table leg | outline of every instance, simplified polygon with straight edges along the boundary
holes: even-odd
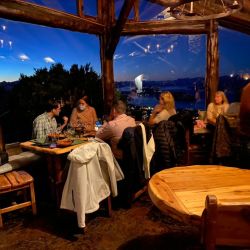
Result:
[[[63,165],[63,161],[61,156],[53,155],[49,155],[47,156],[48,168],[49,180],[51,192],[52,200],[54,200],[59,208],[60,205],[62,190],[62,181]]]

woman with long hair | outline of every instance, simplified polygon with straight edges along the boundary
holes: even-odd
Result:
[[[207,122],[212,125],[215,125],[216,123],[216,119],[220,114],[224,115],[227,112],[229,105],[227,98],[224,92],[222,91],[217,91],[215,94],[214,101],[209,104],[207,110]]]
[[[168,120],[170,116],[176,114],[175,103],[173,95],[168,91],[164,92],[162,92],[160,96],[159,103],[154,108],[150,117],[149,122],[150,125],[158,124],[160,121],[164,120]]]

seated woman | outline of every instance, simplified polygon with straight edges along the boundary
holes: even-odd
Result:
[[[225,95],[223,91],[217,91],[215,94],[214,101],[209,104],[207,110],[207,120],[208,124],[213,125],[213,127],[216,123],[216,119],[220,114],[224,115],[227,111],[229,106],[227,98]]]
[[[95,135],[95,124],[98,119],[97,118],[96,112],[94,108],[88,105],[87,100],[88,99],[84,97],[84,99],[79,99],[77,103],[77,105],[73,110],[70,119],[70,126],[78,130],[78,132],[82,132],[85,135]]]
[[[156,105],[153,110],[149,120],[149,124],[151,125],[158,124],[159,122],[164,120],[168,120],[170,116],[176,114],[175,103],[173,95],[168,91],[166,92],[161,93],[159,101],[159,104]]]

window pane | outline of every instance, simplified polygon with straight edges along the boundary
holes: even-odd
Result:
[[[153,107],[158,101],[159,94],[163,91],[170,91],[174,95],[177,109],[205,109],[205,102],[204,83],[206,59],[206,35],[155,35],[153,36],[144,36],[126,37],[121,39],[114,56],[114,60],[115,78],[117,89],[121,94],[125,96],[130,104],[134,106],[149,106]]]
[[[239,101],[240,93],[242,88],[250,79],[250,66],[249,62],[250,40],[250,36],[245,34],[228,29],[224,28],[219,28],[219,41],[220,63],[219,76],[220,74],[219,83],[219,89],[225,91],[226,94],[230,102]]]

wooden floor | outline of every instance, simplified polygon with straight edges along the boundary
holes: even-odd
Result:
[[[48,204],[41,204],[38,208],[38,215],[34,217],[29,209],[22,210],[5,215],[4,220],[4,229],[0,230],[0,249],[61,249],[112,250],[118,249],[131,250],[174,249],[180,250],[191,249],[200,249],[198,228],[186,224],[180,223],[163,214],[154,206],[146,193],[133,203],[131,209],[125,209],[121,208],[114,210],[113,214],[111,218],[107,217],[103,208],[98,212],[87,216],[87,225],[85,234],[78,230],[76,217],[73,213],[57,212],[49,207]]]

